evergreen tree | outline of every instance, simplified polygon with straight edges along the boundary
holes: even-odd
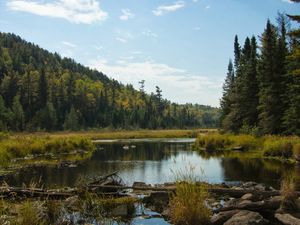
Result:
[[[44,69],[42,69],[42,70],[39,77],[38,92],[38,104],[40,108],[41,109],[42,109],[46,106],[47,102],[48,94],[48,89],[47,80]]]
[[[287,56],[288,64],[288,75],[289,83],[287,88],[288,90],[287,104],[287,108],[284,115],[284,122],[285,133],[289,134],[293,134],[300,135],[300,93],[300,36],[300,28],[290,31],[289,36],[291,37],[293,45],[291,47],[291,53]],[[299,23],[300,23],[300,15],[288,15],[291,19]],[[293,1],[296,2],[300,1]]]
[[[222,98],[220,102],[221,110],[221,122],[222,124],[224,120],[227,115],[229,115],[232,105],[232,93],[234,85],[234,70],[232,60],[229,60],[228,69],[227,75],[226,76],[225,81],[223,85],[223,94]]]
[[[273,24],[268,20],[266,27],[261,40],[262,44],[261,53],[261,59],[259,63],[259,89],[260,87],[259,96],[259,125],[262,130],[263,134],[279,134],[281,127],[281,123],[280,123],[282,116],[280,113],[282,106],[280,88],[281,75],[278,71],[276,53],[277,55],[277,36],[276,29]]]
[[[73,131],[79,130],[80,126],[79,128],[79,120],[76,112],[73,106],[71,106],[70,112],[67,114],[64,125],[64,129],[68,130],[72,130]]]
[[[11,124],[10,126],[14,129],[12,130],[19,131],[23,131],[25,127],[25,117],[24,113],[23,108],[20,102],[20,96],[16,95],[18,96],[15,96],[13,102],[11,112],[12,110],[12,117]]]
[[[1,95],[0,96],[0,131],[7,130],[8,130],[8,124],[10,117],[9,119],[10,114],[9,116],[9,110],[6,108],[5,103]]]

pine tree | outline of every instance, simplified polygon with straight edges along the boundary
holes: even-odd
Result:
[[[232,60],[229,60],[228,69],[227,75],[226,76],[225,81],[223,85],[223,94],[222,98],[220,102],[221,108],[221,123],[223,122],[225,118],[230,112],[232,105],[231,96],[232,98],[232,93],[234,85],[234,70]]]
[[[79,130],[80,126],[79,128],[79,120],[76,112],[73,106],[71,106],[70,112],[67,114],[64,125],[64,129],[66,130],[70,130],[74,131]]]
[[[9,110],[6,108],[5,103],[1,95],[0,96],[0,131],[7,130],[8,130],[8,122],[10,118],[9,119],[10,114],[9,116]]]
[[[259,125],[262,130],[263,134],[277,134],[280,132],[282,115],[280,115],[281,108],[282,108],[280,88],[280,76],[277,65],[278,62],[276,57],[277,51],[277,36],[276,29],[273,24],[268,20],[266,27],[261,40],[262,44],[261,53],[261,59],[259,63],[259,89],[260,87],[259,96]]]
[[[11,126],[14,131],[23,131],[25,127],[25,117],[24,113],[23,108],[20,102],[20,96],[16,95],[18,96],[15,96],[13,102],[11,112],[12,110],[12,117]]]
[[[42,109],[46,106],[47,102],[48,94],[48,87],[47,80],[44,69],[42,69],[42,70],[39,77],[38,92],[38,104],[40,109]]]
[[[285,133],[289,134],[293,134],[300,135],[300,93],[300,36],[300,28],[290,31],[289,35],[291,38],[293,43],[291,53],[287,56],[288,64],[288,75],[289,83],[287,89],[288,89],[287,104],[287,108],[284,115],[284,121]],[[288,15],[291,19],[299,23],[300,23],[300,15]],[[299,3],[300,1],[293,1]]]
[[[238,41],[238,37],[236,34],[234,41],[234,64],[236,71],[238,68],[241,55],[241,48]]]

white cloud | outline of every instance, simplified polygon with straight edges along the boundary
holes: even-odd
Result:
[[[146,80],[146,86],[145,88],[148,93],[155,91],[155,86],[159,86],[163,91],[163,96],[168,99],[175,102],[182,103],[190,102],[195,103],[206,104],[215,106],[219,106],[219,99],[221,96],[221,87],[223,80],[215,80],[202,76],[190,75],[184,70],[176,68],[163,64],[156,63],[152,61],[134,62],[129,62],[124,58],[123,58],[115,63],[110,63],[105,60],[91,60],[89,66],[98,70],[125,84],[133,84],[138,89],[138,81],[142,80]]]
[[[99,2],[95,0],[54,0],[50,2],[46,2],[41,0],[9,0],[7,3],[7,7],[12,10],[17,11],[21,11],[31,13],[37,15],[64,19],[70,22],[78,24],[82,23],[85,24],[91,24],[99,21],[103,21],[107,18],[108,14],[100,8]]]
[[[196,27],[192,28],[196,31],[198,31],[202,29],[199,27]]]
[[[178,1],[170,5],[163,5],[159,6],[154,10],[152,11],[154,15],[159,16],[161,16],[169,12],[173,12],[178,10],[184,7],[185,6],[185,2],[183,1]]]
[[[290,0],[282,0],[282,2],[284,2],[288,3],[293,4],[294,2]]]
[[[126,21],[135,17],[135,15],[128,9],[122,9],[122,15],[120,17],[121,20]]]
[[[146,36],[151,37],[157,38],[158,36],[158,35],[149,29],[145,30],[142,32],[142,35]]]
[[[194,3],[198,2],[198,0],[193,0]]]
[[[209,9],[212,7],[209,5],[208,5],[204,8]]]
[[[127,40],[123,38],[119,37],[117,37],[116,40],[123,43],[127,43]]]
[[[66,46],[71,48],[75,48],[76,46],[76,45],[67,41],[62,41],[61,43]]]

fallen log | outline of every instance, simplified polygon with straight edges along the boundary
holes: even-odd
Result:
[[[228,188],[208,188],[208,192],[216,194],[225,195],[227,195],[231,197],[239,198],[248,193],[250,193],[257,196],[257,195],[263,197],[261,198],[266,198],[280,195],[280,191],[277,190],[273,191],[264,191],[250,190],[244,189],[246,190],[240,190]],[[89,187],[94,188],[107,188],[119,190],[128,189],[136,190],[153,191],[164,191],[175,192],[176,190],[176,186],[159,187],[151,186],[125,186],[105,185],[106,186],[100,185],[92,185]],[[294,193],[298,196],[300,196],[300,192],[298,192]]]

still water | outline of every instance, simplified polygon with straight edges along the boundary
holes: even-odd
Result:
[[[192,145],[195,139],[136,139],[134,140],[102,141],[97,142],[97,148],[92,157],[80,163],[74,167],[63,167],[47,166],[23,169],[17,173],[5,178],[8,184],[20,186],[23,183],[27,184],[31,182],[40,182],[46,187],[74,186],[80,177],[85,179],[103,175],[119,170],[119,176],[129,185],[136,181],[140,181],[153,184],[172,182],[187,172],[195,175],[200,179],[213,183],[249,181],[253,181],[270,185],[276,188],[280,186],[280,179],[287,174],[293,174],[297,179],[299,190],[300,171],[299,167],[278,161],[254,158],[252,157],[226,156],[212,156],[202,155],[192,150]]]

